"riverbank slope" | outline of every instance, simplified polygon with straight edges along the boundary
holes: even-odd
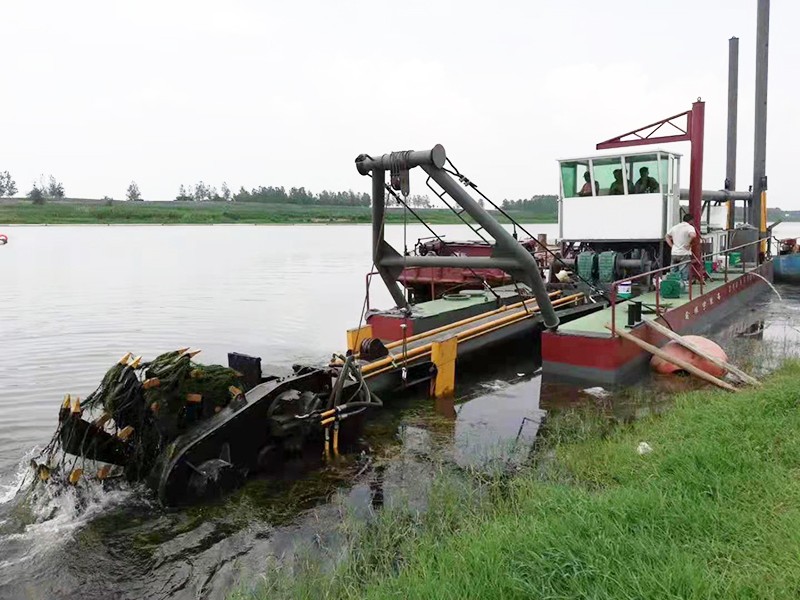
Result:
[[[306,566],[306,573],[295,572],[289,585],[267,576],[266,588],[253,597],[448,598],[795,598],[800,594],[800,362],[791,362],[769,377],[763,388],[735,392],[701,391],[680,395],[668,412],[621,427],[579,425],[570,435],[557,418],[536,464],[515,478],[469,486],[444,484],[425,514],[386,508],[353,540],[348,557],[331,575]],[[640,453],[637,448],[644,441],[653,451]]]

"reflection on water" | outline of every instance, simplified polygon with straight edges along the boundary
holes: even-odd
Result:
[[[447,419],[454,421],[457,414],[455,408],[455,401],[453,396],[449,396],[442,398],[436,398],[434,401],[434,406],[436,413]]]
[[[764,374],[777,367],[783,359],[800,357],[800,288],[786,284],[774,284],[780,295],[769,293],[762,294],[752,305],[739,313],[730,322],[719,325],[713,332],[714,339],[724,347],[732,362],[758,374]]]

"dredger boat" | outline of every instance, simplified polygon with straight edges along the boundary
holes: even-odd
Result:
[[[60,409],[57,433],[34,465],[40,480],[60,479],[75,484],[85,475],[86,462],[100,462],[97,479],[119,476],[148,482],[164,504],[175,504],[215,495],[238,484],[247,474],[279,465],[286,457],[313,448],[336,454],[340,437],[355,431],[356,417],[382,404],[374,392],[430,381],[433,396],[453,393],[456,361],[521,336],[539,340],[544,372],[602,383],[619,383],[637,371],[650,359],[646,348],[664,345],[668,338],[658,331],[698,332],[744,306],[768,286],[774,274],[766,239],[766,183],[764,154],[766,133],[766,39],[758,39],[765,52],[757,70],[757,87],[764,96],[757,104],[756,165],[753,192],[736,192],[730,176],[722,191],[702,191],[704,104],[699,99],[690,110],[598,144],[598,150],[624,148],[623,152],[560,161],[559,255],[544,247],[552,260],[546,273],[535,257],[467,192],[475,192],[524,231],[452,164],[440,144],[429,150],[393,152],[376,157],[363,154],[355,159],[358,173],[372,178],[372,255],[375,269],[396,303],[389,311],[367,310],[364,323],[348,332],[348,352],[325,367],[296,367],[289,377],[262,377],[260,359],[231,354],[228,367],[198,365],[186,349],[166,353],[147,363],[127,356],[108,371],[100,386],[82,403],[68,397]],[[386,194],[409,196],[409,170],[419,168],[441,188],[440,199],[450,196],[475,225],[494,239],[487,255],[400,253],[384,240]],[[401,286],[404,271],[438,269],[500,270],[511,278],[510,286],[469,291],[417,303]],[[685,212],[692,215],[701,241],[685,264],[690,271],[686,288],[668,277],[670,256],[663,237]],[[684,193],[679,187],[680,155],[666,151],[630,152],[628,147],[679,141],[691,142],[690,188]],[[746,204],[749,228],[732,228],[736,201]],[[648,178],[642,190],[628,178],[636,171]],[[627,326],[618,317],[621,303],[627,303]],[[74,458],[56,464],[59,451]],[[670,126],[679,133],[660,134]]]

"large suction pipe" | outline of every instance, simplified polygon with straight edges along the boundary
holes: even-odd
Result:
[[[701,197],[703,201],[722,202],[729,201],[729,200],[750,202],[752,195],[750,192],[742,192],[723,190],[703,190]],[[681,200],[689,200],[689,189],[685,188],[681,188],[680,193]]]

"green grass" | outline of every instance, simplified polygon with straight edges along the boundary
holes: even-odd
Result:
[[[34,205],[29,202],[0,202],[0,224],[234,224],[361,223],[369,223],[371,219],[370,209],[366,207],[310,206],[286,204],[274,205],[251,203],[221,203],[213,202],[191,203],[165,202],[115,202],[110,206],[100,202],[67,200],[49,202],[43,205]],[[447,224],[460,222],[454,214],[446,209],[423,209],[416,212],[428,222],[434,224]],[[555,218],[548,220],[523,212],[515,212],[511,215],[518,221],[526,223],[541,222],[555,222]],[[403,211],[394,209],[387,212],[387,222],[403,223]],[[412,216],[408,215],[409,222],[416,222]]]
[[[444,468],[434,481],[427,511],[421,512],[398,506],[379,512],[373,520],[344,519],[345,551],[323,561],[297,560],[292,567],[273,565],[255,592],[238,591],[237,597],[270,598],[591,598],[595,599],[690,598],[800,598],[800,362],[790,362],[773,374],[763,388],[737,392],[700,391],[679,395],[673,409],[626,426],[612,426],[597,410],[587,409],[589,419],[571,412],[553,421],[535,462],[520,476],[488,478]],[[640,456],[636,446],[645,440],[654,451]]]

